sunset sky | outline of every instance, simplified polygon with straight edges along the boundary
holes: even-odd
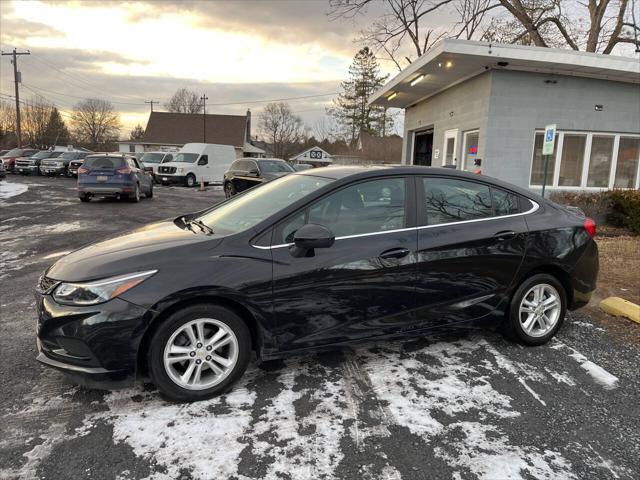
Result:
[[[358,47],[353,40],[369,17],[361,17],[358,24],[348,21],[331,21],[327,16],[328,4],[327,0],[243,1],[220,2],[72,2],[0,1],[0,46],[5,53],[14,47],[31,50],[31,55],[19,57],[19,65],[22,75],[21,97],[27,99],[36,92],[56,104],[63,112],[68,112],[78,100],[88,97],[99,97],[111,101],[120,113],[123,125],[122,138],[137,122],[145,126],[149,107],[143,101],[156,100],[159,110],[177,88],[186,87],[208,96],[207,113],[244,113],[248,107],[258,114],[265,103],[251,103],[261,100],[327,94],[320,97],[290,101],[291,106],[311,126],[321,118],[339,86]],[[14,92],[13,73],[8,56],[0,61],[0,91],[5,99]],[[396,73],[391,64],[382,62],[383,68],[390,73]],[[377,12],[370,10],[367,15],[373,18]]]

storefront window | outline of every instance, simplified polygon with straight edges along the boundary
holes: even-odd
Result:
[[[640,138],[632,137],[626,137],[622,136],[620,137],[615,179],[614,188],[634,188],[638,169],[638,165],[640,153]]]
[[[592,143],[590,155],[589,168],[587,182],[587,187],[599,187],[606,188],[609,184],[609,178],[613,152],[614,136],[600,136],[594,135],[592,138]]]
[[[478,153],[479,131],[474,131],[464,133],[464,161],[463,168],[470,171],[475,170],[479,167],[475,163],[476,158],[477,160]]]
[[[586,140],[586,135],[565,134],[564,136],[558,186],[580,186],[581,180]]]
[[[534,149],[533,153],[531,177],[530,182],[531,185],[542,185],[544,174],[544,156],[542,155],[542,151],[544,140],[544,132],[537,132],[535,135]],[[547,185],[552,183],[558,139],[557,133],[556,136],[553,155],[550,156],[548,164]]]

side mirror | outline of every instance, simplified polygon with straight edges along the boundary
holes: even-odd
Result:
[[[153,168],[151,167],[144,167],[144,171],[148,173],[153,174]]]
[[[335,243],[335,235],[327,228],[321,225],[313,224],[306,224],[297,230],[294,236],[294,243],[289,250],[291,255],[296,258],[305,257],[310,257],[314,256],[314,248],[329,248]]]

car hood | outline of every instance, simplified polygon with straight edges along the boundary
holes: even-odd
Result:
[[[213,248],[221,239],[206,235],[194,227],[196,233],[178,226],[178,221],[169,220],[155,223],[88,245],[61,258],[47,270],[46,276],[55,280],[72,281],[84,281],[157,268],[159,263],[180,258],[179,250],[186,248],[200,248],[192,245],[207,242],[206,248]]]

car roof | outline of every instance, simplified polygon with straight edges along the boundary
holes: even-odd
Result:
[[[296,171],[295,175],[305,175],[329,178],[335,180],[354,180],[362,178],[372,178],[390,175],[425,175],[457,178],[483,182],[512,191],[524,196],[540,202],[545,201],[542,197],[531,191],[489,176],[458,170],[452,168],[434,167],[411,165],[371,165],[369,166],[339,166],[323,167],[300,171]]]

